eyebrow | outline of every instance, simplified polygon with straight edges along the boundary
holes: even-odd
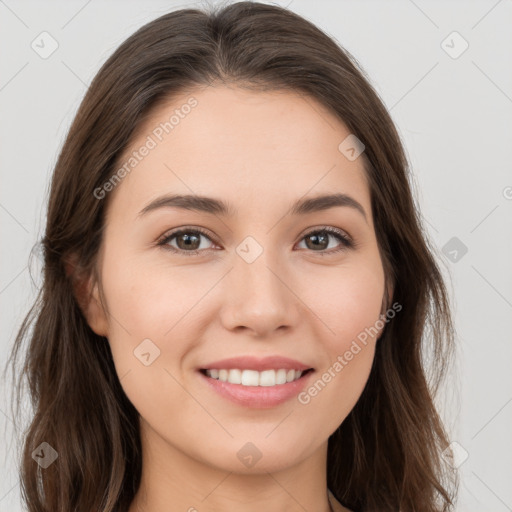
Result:
[[[194,195],[164,195],[152,201],[139,212],[138,217],[143,216],[151,212],[161,208],[171,207],[223,216],[231,217],[236,214],[236,210],[231,204],[219,199],[204,196]],[[325,210],[336,207],[349,207],[359,212],[364,218],[367,223],[368,221],[365,210],[361,204],[349,195],[340,193],[334,194],[322,195],[298,200],[291,205],[291,215],[303,215]]]

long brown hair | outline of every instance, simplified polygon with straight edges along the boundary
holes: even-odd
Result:
[[[30,512],[56,512],[127,511],[141,480],[141,446],[137,412],[122,390],[107,341],[89,328],[74,292],[80,276],[97,275],[97,259],[109,196],[99,201],[93,192],[114,174],[118,160],[140,124],[162,100],[193,86],[228,83],[256,90],[290,90],[318,100],[336,115],[365,146],[363,159],[370,190],[376,235],[388,282],[394,285],[392,300],[403,308],[387,326],[378,343],[369,380],[355,407],[328,441],[327,485],[339,501],[354,511],[398,511],[434,512],[452,510],[458,482],[456,474],[444,463],[443,451],[450,444],[434,403],[435,393],[447,370],[453,350],[454,334],[447,290],[414,202],[406,155],[391,117],[355,59],[312,23],[284,8],[252,2],[240,2],[207,11],[184,9],[166,14],[138,29],[108,58],[92,82],[80,106],[58,158],[51,183],[46,229],[42,242],[44,253],[44,280],[36,300],[20,328],[9,360],[19,375],[15,404],[19,405],[25,377],[34,411],[24,439],[21,467],[22,495]],[[58,461],[44,469],[34,462],[32,452],[45,441],[58,453]],[[28,344],[21,370],[15,366],[25,339]],[[66,263],[75,256],[76,270],[68,276]],[[428,368],[424,353],[430,353]]]

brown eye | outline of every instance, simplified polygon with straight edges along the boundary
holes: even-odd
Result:
[[[196,228],[194,229],[181,229],[173,232],[166,236],[158,245],[164,246],[166,249],[188,255],[194,255],[204,250],[208,250],[208,247],[201,247],[201,238],[205,238],[211,241],[210,237],[203,231]],[[176,240],[176,247],[170,243]]]
[[[183,249],[193,249],[195,250],[199,248],[200,244],[200,239],[201,235],[186,233],[174,235],[178,248]]]
[[[326,252],[330,254],[353,247],[353,244],[349,237],[340,230],[328,227],[330,228],[323,228],[319,230],[312,231],[304,236],[303,238],[306,242],[306,247],[314,252],[324,253],[329,247],[330,239],[335,239],[340,242],[339,247]]]

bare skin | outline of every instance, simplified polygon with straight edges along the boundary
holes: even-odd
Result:
[[[382,311],[385,278],[374,229],[370,198],[361,157],[351,162],[337,148],[350,132],[340,121],[314,100],[291,92],[251,92],[235,87],[217,86],[191,90],[159,107],[139,130],[125,157],[142,146],[155,128],[193,95],[198,104],[148,153],[111,193],[99,265],[108,314],[100,305],[99,285],[89,280],[93,298],[85,311],[92,330],[108,339],[123,390],[139,412],[143,451],[142,485],[128,512],[211,511],[278,512],[329,512],[326,472],[327,440],[354,407],[368,379],[378,335],[374,336],[322,389],[305,404],[295,398],[266,409],[236,405],[211,389],[197,369],[215,360],[244,355],[261,356],[277,354],[298,360],[315,369],[309,381],[312,386],[350,347],[357,335],[377,322]],[[138,215],[152,201],[165,194],[195,194],[228,201],[234,211],[232,217],[166,206]],[[296,200],[334,193],[348,194],[362,206],[366,216],[351,206],[341,206],[292,216],[290,206]],[[159,348],[159,356],[146,366],[133,353],[145,338]],[[355,247],[346,247],[332,233],[322,241],[313,236],[326,227],[338,228],[355,242]],[[250,441],[262,457],[249,468],[236,454]],[[181,235],[158,247],[157,242],[176,228],[187,227],[194,246],[188,249]],[[254,254],[259,246],[261,254],[250,263],[236,250],[239,246]],[[334,501],[333,510],[349,510]],[[208,236],[194,232],[194,228],[204,228]],[[246,237],[252,237],[252,245],[245,245]]]

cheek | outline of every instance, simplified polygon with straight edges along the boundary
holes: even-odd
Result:
[[[329,272],[316,272],[310,281],[315,283],[314,287],[304,288],[304,300],[321,320],[325,328],[323,338],[329,350],[338,352],[347,350],[352,340],[362,333],[369,331],[375,335],[375,326],[381,312],[384,289],[384,275],[380,260],[369,262],[365,260],[360,262],[356,265],[341,266],[336,269],[330,267]],[[375,337],[368,335],[369,339]]]
[[[113,253],[105,256],[103,264],[103,285],[109,308],[109,341],[116,370],[126,395],[142,416],[156,419],[164,424],[171,423],[177,410],[186,410],[190,405],[190,398],[178,383],[184,379],[179,372],[180,363],[190,347],[180,333],[187,329],[188,313],[206,291],[190,285],[190,277],[182,268],[172,272],[161,269],[135,258],[116,259]]]
[[[322,418],[322,425],[317,427],[322,429],[322,433],[332,434],[351,412],[359,399],[367,382],[371,369],[374,356],[374,345],[355,344],[345,351],[340,351],[331,361],[328,366],[322,369],[298,397],[298,401],[304,409],[305,417]]]
[[[321,409],[332,409],[336,411],[329,420],[333,431],[353,408],[365,386],[372,366],[375,352],[375,343],[384,325],[380,317],[384,287],[384,274],[381,266],[376,261],[372,264],[366,263],[356,266],[339,268],[337,272],[331,271],[329,275],[323,277],[317,273],[315,282],[318,286],[306,296],[311,308],[321,320],[322,327],[317,334],[326,353],[325,364],[319,371],[315,379],[299,398],[299,402],[305,405],[314,403]]]
[[[113,333],[123,335],[120,323],[133,338],[139,339],[150,338],[161,340],[169,336],[174,328],[181,328],[181,323],[198,303],[211,286],[209,279],[199,278],[197,270],[192,267],[161,268],[157,265],[153,265],[141,258],[131,260],[125,259],[118,263],[111,259],[110,264],[106,261],[104,266],[105,284],[105,293],[108,297],[110,311],[113,317],[112,324]]]

